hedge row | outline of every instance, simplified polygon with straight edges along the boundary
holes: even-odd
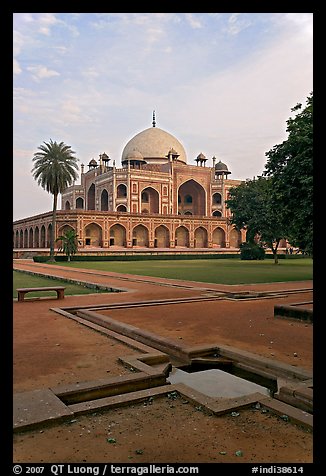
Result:
[[[158,255],[146,254],[124,255],[97,255],[93,256],[85,255],[77,255],[71,256],[71,261],[132,261],[155,260],[182,260],[205,259],[240,259],[240,254],[215,253],[213,254],[166,254]],[[277,259],[292,259],[305,258],[308,256],[302,255],[291,255],[279,254]],[[34,256],[33,258],[34,262],[47,262],[50,256],[46,256]],[[55,256],[55,261],[60,262],[67,261],[67,257],[62,255],[58,256]],[[265,254],[264,259],[274,259],[273,254]]]

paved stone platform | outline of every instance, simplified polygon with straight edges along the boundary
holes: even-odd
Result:
[[[14,417],[13,426],[14,428],[34,428],[52,422],[64,421],[73,418],[73,412],[49,389],[41,389],[28,392],[18,393],[13,396],[13,413]]]

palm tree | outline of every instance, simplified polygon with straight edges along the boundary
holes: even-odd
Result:
[[[49,193],[53,194],[53,201],[52,224],[50,239],[50,261],[55,261],[54,256],[54,244],[57,201],[59,193],[61,193],[77,179],[77,171],[78,167],[77,163],[78,159],[74,156],[75,152],[69,146],[62,142],[58,143],[50,139],[49,143],[45,142],[38,147],[39,151],[35,153],[33,158],[34,164],[32,171],[34,179]]]
[[[62,235],[58,237],[57,236],[56,242],[60,241],[62,242],[59,248],[59,251],[62,251],[67,256],[67,260],[70,261],[72,255],[76,254],[76,253],[78,249],[78,236],[75,230],[71,229],[69,229]]]

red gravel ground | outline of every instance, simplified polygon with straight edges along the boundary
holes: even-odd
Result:
[[[49,462],[192,463],[313,463],[313,433],[257,408],[244,409],[236,418],[230,415],[212,416],[204,413],[180,397],[175,400],[158,396],[149,404],[140,404],[78,417],[74,423],[23,432],[14,434],[14,462]],[[64,301],[45,299],[13,304],[14,393],[130,373],[117,360],[119,356],[130,355],[136,351],[117,341],[54,312],[51,308],[100,304],[207,295],[207,290],[255,289],[254,285],[234,287],[190,282],[176,282],[190,288],[170,287],[175,281],[132,277],[127,281],[116,273],[84,272],[63,267],[37,264],[27,260],[15,260],[14,268],[29,270],[92,281],[130,290],[129,292],[72,296],[66,296]],[[313,355],[313,337],[312,324],[273,317],[273,305],[312,300],[312,293],[308,291],[276,298],[245,301],[215,301],[102,311],[113,318],[190,345],[203,344],[227,344],[266,357],[312,371]],[[312,281],[296,283],[276,283],[269,285],[256,285],[258,290],[312,289]]]

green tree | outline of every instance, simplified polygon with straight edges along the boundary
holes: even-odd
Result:
[[[273,200],[276,206],[281,209],[287,224],[287,237],[291,244],[298,247],[302,250],[312,254],[313,250],[313,93],[311,92],[306,101],[306,108],[300,103],[290,110],[296,113],[295,117],[290,117],[287,121],[288,138],[280,144],[276,145],[266,153],[267,158],[264,175],[273,178]]]
[[[58,143],[50,139],[49,143],[45,142],[38,147],[39,150],[34,154],[33,160],[34,164],[32,171],[34,179],[49,193],[53,194],[53,201],[52,224],[50,239],[50,261],[54,261],[54,245],[55,231],[56,215],[58,195],[66,188],[74,182],[77,178],[77,171],[78,167],[77,163],[78,159],[74,156],[75,152],[69,146],[62,142]]]
[[[248,180],[236,187],[232,187],[229,192],[229,196],[226,203],[232,214],[230,221],[238,230],[245,229],[247,233],[247,241],[250,243],[259,242],[261,245],[269,247],[273,253],[275,265],[278,263],[277,252],[280,240],[285,237],[285,229],[282,212],[276,208],[273,202],[272,195],[273,182],[271,178],[261,177],[256,178],[258,179]]]
[[[78,249],[78,236],[75,230],[71,229],[68,229],[63,235],[59,236],[56,238],[56,242],[61,242],[60,246],[59,247],[59,251],[62,251],[67,257],[68,261],[70,261],[72,255],[76,254],[76,253]]]

